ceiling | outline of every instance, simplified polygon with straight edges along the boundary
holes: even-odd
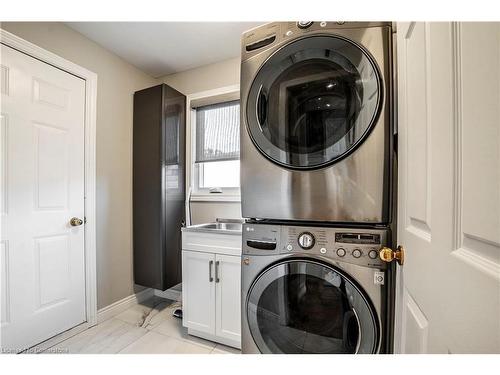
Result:
[[[264,22],[68,22],[67,25],[155,78],[240,56],[240,38],[242,33],[247,30],[263,23]]]

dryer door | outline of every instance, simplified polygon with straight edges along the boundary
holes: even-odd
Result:
[[[247,298],[246,311],[249,327],[256,345],[262,353],[308,354],[321,353],[333,354],[362,353],[376,353],[379,348],[379,323],[374,309],[369,300],[351,278],[332,266],[314,261],[296,259],[284,261],[268,268],[258,277],[251,287]]]
[[[367,52],[360,46],[346,39],[335,36],[309,36],[286,45],[269,57],[258,72],[248,94],[246,113],[248,130],[252,140],[261,153],[275,163],[294,169],[315,169],[334,163],[351,153],[365,138],[376,121],[382,102],[382,85],[378,68]]]

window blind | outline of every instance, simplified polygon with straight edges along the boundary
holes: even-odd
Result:
[[[239,101],[230,101],[196,108],[196,155],[195,162],[199,163],[204,162],[232,160],[238,160],[240,152],[240,105]]]

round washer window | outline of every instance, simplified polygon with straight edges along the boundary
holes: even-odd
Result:
[[[249,327],[253,338],[261,353],[308,354],[317,354],[321,353],[336,354],[361,353],[375,353],[378,347],[378,322],[371,304],[350,278],[332,266],[308,260],[288,260],[277,264],[264,271],[253,284],[248,295],[246,310]]]
[[[295,41],[281,48],[266,61],[257,74],[249,93],[246,110],[249,133],[254,143],[261,152],[272,161],[287,167],[299,169],[314,169],[330,164],[350,153],[365,137],[376,120],[382,98],[382,92],[379,72],[373,61],[361,47],[343,38],[334,36],[312,36]]]

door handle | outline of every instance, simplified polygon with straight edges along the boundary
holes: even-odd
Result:
[[[220,263],[221,262],[217,261],[215,263],[215,280],[217,284],[220,281],[219,276],[219,265]]]
[[[247,240],[246,243],[248,247],[251,247],[256,249],[265,250],[275,250],[276,248],[276,242],[263,241],[257,240]]]
[[[405,253],[403,246],[399,245],[396,250],[386,247],[382,247],[379,251],[379,256],[382,261],[389,263],[393,261],[394,260],[396,260],[401,267],[404,263],[405,258],[404,255],[404,251]]]
[[[258,94],[258,97],[256,105],[257,119],[258,123],[261,128],[263,127],[266,120],[267,114],[267,98],[261,87]]]
[[[213,282],[212,270],[213,260],[210,260],[209,263],[209,282]]]
[[[70,225],[73,226],[78,226],[82,225],[84,221],[82,219],[75,217],[74,217],[70,219]]]

